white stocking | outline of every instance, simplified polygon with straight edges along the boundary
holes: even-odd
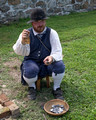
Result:
[[[56,75],[53,71],[52,76],[54,82],[53,89],[56,90],[58,88],[60,88],[60,85],[64,75],[64,73],[57,74]]]
[[[29,86],[30,87],[34,87],[36,90],[36,86],[35,83],[37,80],[38,76],[37,76],[33,78],[26,78],[24,75],[23,77],[25,81],[26,81]]]

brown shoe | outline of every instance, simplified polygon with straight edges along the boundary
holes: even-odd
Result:
[[[52,91],[53,95],[55,98],[55,99],[59,99],[64,100],[63,93],[63,92],[60,88],[56,88],[58,89]]]
[[[28,99],[31,100],[35,100],[36,98],[36,89],[33,88],[35,87],[29,87],[28,90]]]

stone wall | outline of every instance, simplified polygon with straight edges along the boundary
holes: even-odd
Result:
[[[0,24],[5,24],[11,21],[18,20],[20,18],[25,18],[29,17],[31,12],[32,8],[39,7],[43,8],[46,12],[48,16],[53,15],[63,15],[70,14],[70,12],[84,12],[96,9],[96,0],[0,0]]]

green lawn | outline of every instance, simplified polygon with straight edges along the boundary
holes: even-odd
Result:
[[[13,51],[12,47],[13,45],[16,41],[17,40],[20,33],[23,29],[31,27],[30,25],[26,24],[26,22],[30,19],[23,19],[11,24],[12,25],[4,25],[0,26],[0,91],[7,89],[8,96],[11,100],[15,99],[16,102],[20,108],[20,113],[21,111],[20,117],[16,119],[19,120],[45,120],[43,114],[46,116],[47,120],[96,120],[96,11],[90,11],[92,12],[84,13],[74,13],[69,15],[61,16],[51,16],[47,21],[47,26],[48,26],[54,29],[58,32],[61,42],[63,50],[63,55],[64,55],[63,59],[66,67],[65,74],[64,78],[63,79],[61,87],[64,92],[64,97],[70,107],[68,112],[62,116],[58,117],[54,117],[49,115],[43,110],[41,109],[41,105],[48,101],[49,100],[53,99],[53,97],[51,93],[53,83],[51,81],[51,86],[48,90],[46,87],[43,87],[41,91],[39,92],[38,93],[36,101],[28,101],[27,98],[27,87],[22,86],[18,80],[15,76],[15,79],[10,72],[15,71],[13,70],[20,72],[18,64],[15,64],[16,60],[20,61],[20,63],[23,59],[23,57],[21,56],[16,55]],[[6,88],[3,87],[3,85],[6,85]],[[9,66],[4,64],[8,64],[9,62]]]

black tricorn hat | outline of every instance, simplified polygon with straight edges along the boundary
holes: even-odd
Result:
[[[46,15],[44,11],[42,10],[44,9],[38,8],[33,8],[32,11],[31,16],[31,20],[26,23],[32,23],[30,22],[41,20],[48,19],[48,17],[46,17]]]

